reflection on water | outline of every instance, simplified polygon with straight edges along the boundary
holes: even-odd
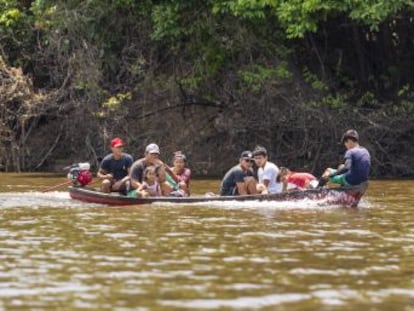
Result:
[[[327,208],[295,203],[227,205],[178,206],[166,205],[120,207],[109,207],[80,203],[70,200],[66,192],[40,193],[47,183],[29,178],[31,192],[9,189],[0,195],[0,309],[32,310],[176,310],[229,309],[293,310],[411,310],[414,303],[414,183],[409,181],[399,182],[372,182],[360,209]],[[202,189],[217,185],[217,181],[196,181],[194,186]],[[17,182],[26,191],[20,178]]]

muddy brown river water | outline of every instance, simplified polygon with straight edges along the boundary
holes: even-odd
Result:
[[[358,209],[334,208],[313,206],[312,202],[240,203],[189,205],[156,205],[121,207],[110,207],[73,201],[63,189],[45,193],[40,191],[51,185],[62,182],[62,178],[40,175],[0,174],[0,310],[273,310],[399,310],[414,311],[414,181],[371,181],[369,189]],[[217,190],[219,181],[195,180],[192,185],[194,194]]]

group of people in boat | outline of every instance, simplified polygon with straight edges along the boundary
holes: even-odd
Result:
[[[341,139],[341,143],[345,146],[346,150],[343,161],[337,168],[327,168],[322,175],[319,180],[309,172],[295,172],[285,167],[279,167],[268,159],[268,151],[262,146],[258,146],[252,151],[246,150],[241,153],[238,163],[228,170],[221,181],[220,190],[220,195],[225,196],[282,193],[280,192],[303,190],[325,186],[328,181],[345,186],[351,186],[365,183],[368,179],[371,163],[370,155],[367,149],[359,145],[359,136],[356,130],[346,130]],[[134,162],[132,156],[123,152],[124,142],[119,138],[114,138],[111,142],[112,153],[108,155],[102,160],[97,175],[101,180],[101,191],[106,192],[119,191],[133,197],[164,196],[190,196],[190,185],[191,171],[187,166],[186,156],[180,150],[174,153],[171,167],[160,160],[160,149],[154,142],[146,146],[144,157]]]
[[[238,195],[261,194],[270,194],[296,190],[304,190],[312,187],[316,187],[318,183],[316,177],[310,173],[302,172],[294,172],[285,167],[280,168],[274,163],[268,160],[268,154],[266,149],[261,146],[257,146],[252,152],[247,150],[242,152],[238,164],[232,167],[225,175],[221,183],[220,195]]]
[[[97,176],[101,181],[101,191],[106,193],[115,192],[120,192],[132,197],[167,196],[189,196],[191,171],[186,165],[186,155],[180,151],[174,153],[171,167],[164,163],[160,158],[160,150],[158,144],[152,143],[146,146],[144,157],[134,161],[131,155],[123,151],[125,144],[121,138],[117,137],[110,142],[111,153],[104,157],[97,172]]]

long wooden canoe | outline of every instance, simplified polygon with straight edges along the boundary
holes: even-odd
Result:
[[[347,207],[356,207],[368,186],[367,182],[357,186],[330,188],[323,188],[301,191],[297,191],[285,193],[262,195],[219,196],[196,195],[187,197],[164,197],[132,198],[116,193],[103,193],[95,189],[86,187],[69,187],[69,192],[72,199],[90,203],[96,203],[114,206],[129,205],[136,205],[158,203],[167,203],[184,204],[208,202],[245,201],[274,201],[278,202],[285,201],[316,200],[324,200],[324,205],[337,205]]]

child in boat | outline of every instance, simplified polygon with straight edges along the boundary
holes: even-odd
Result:
[[[185,154],[180,151],[175,151],[173,158],[173,167],[170,168],[170,174],[174,181],[178,184],[179,188],[173,192],[173,195],[180,196],[190,196],[190,185],[191,171],[186,165],[187,163]]]
[[[315,182],[317,186],[317,180],[315,176],[309,173],[301,172],[294,172],[283,166],[280,170],[278,177],[280,183],[282,183],[283,191],[284,192],[299,190],[303,190],[315,187]]]
[[[160,196],[161,194],[161,188],[159,183],[157,179],[157,176],[156,167],[152,166],[147,166],[149,167],[146,167],[143,173],[143,181],[136,191],[138,197],[141,197],[146,198],[144,197]]]
[[[172,188],[171,192],[167,195],[172,196],[181,197],[185,197],[190,195],[190,190],[189,192],[190,184],[191,171],[186,165],[186,156],[180,151],[176,151],[172,161],[174,166],[170,167],[165,164],[161,162],[160,165],[163,165],[165,172],[165,177],[168,183]]]
[[[170,196],[173,191],[174,191],[174,187],[172,184],[173,180],[171,181],[166,181],[169,176],[166,172],[166,166],[164,165],[159,165],[155,167],[155,172],[157,180],[159,185],[160,191],[160,195],[165,196]]]

